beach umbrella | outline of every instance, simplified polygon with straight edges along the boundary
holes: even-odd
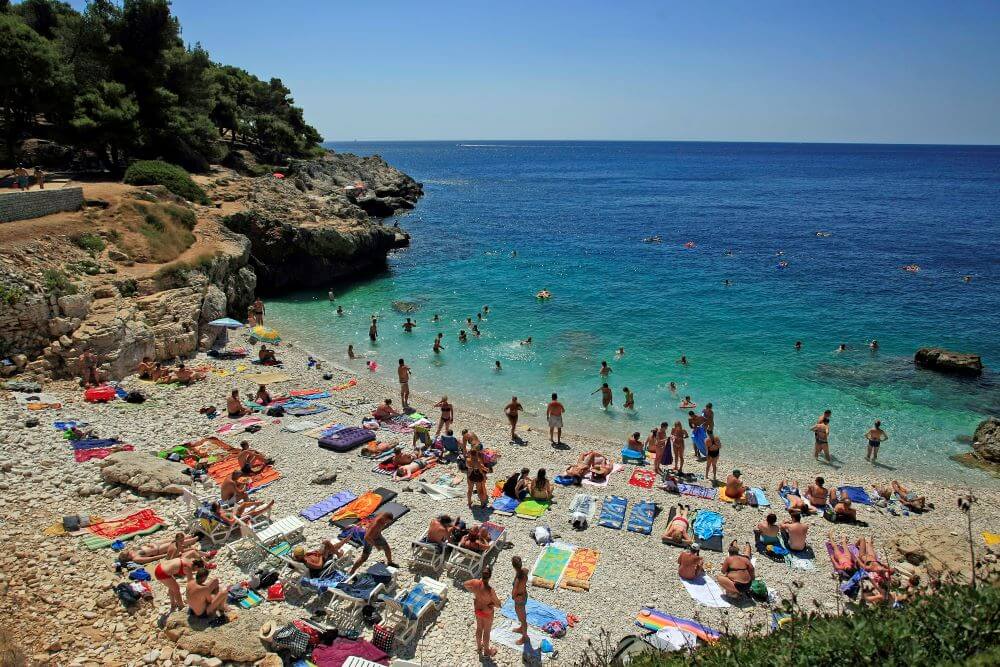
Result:
[[[231,318],[221,318],[208,322],[209,326],[213,326],[222,327],[228,329],[238,329],[243,328],[244,324]]]
[[[274,343],[280,342],[280,335],[276,330],[265,327],[260,324],[252,329],[251,333],[253,337],[260,341]]]

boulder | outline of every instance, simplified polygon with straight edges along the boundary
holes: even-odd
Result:
[[[892,545],[902,559],[920,568],[929,576],[940,577],[952,576],[962,581],[970,581],[971,570],[969,544],[965,536],[953,533],[959,532],[956,527],[935,525],[928,525],[904,532],[893,538]]]
[[[974,434],[972,446],[975,456],[980,459],[995,464],[1000,464],[1000,419],[994,417],[990,417],[979,424]]]
[[[959,353],[940,348],[922,348],[915,353],[914,361],[917,366],[943,373],[974,377],[982,374],[983,367],[980,355]]]
[[[190,653],[205,656],[211,656],[225,662],[241,663],[252,663],[266,658],[269,653],[258,637],[260,628],[265,621],[271,621],[281,626],[297,617],[289,610],[275,609],[267,608],[268,614],[240,612],[236,620],[214,628],[204,621],[190,618],[185,611],[174,612],[166,620],[164,630],[169,635],[178,635],[177,647]]]
[[[157,494],[180,495],[183,487],[191,485],[191,478],[183,473],[185,465],[158,458],[147,453],[133,451],[131,452],[116,452],[99,462],[103,482],[125,485],[143,495]]]
[[[85,318],[88,313],[92,299],[89,294],[81,293],[79,294],[66,295],[58,298],[58,304],[62,312],[66,317],[73,318]]]
[[[416,312],[421,308],[421,304],[414,301],[398,300],[392,302],[393,309],[402,314],[411,314]]]

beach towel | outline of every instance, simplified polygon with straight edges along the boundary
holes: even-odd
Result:
[[[588,523],[592,521],[597,511],[598,500],[596,496],[590,494],[578,493],[574,497],[569,506],[568,513],[570,517],[578,513],[585,515],[587,519]]]
[[[294,433],[301,433],[308,430],[316,428],[320,426],[317,422],[307,420],[297,419],[295,420],[285,421],[282,426],[283,431]]]
[[[231,454],[217,462],[210,465],[207,470],[208,475],[220,485],[236,471],[241,469],[238,459],[239,454]],[[248,476],[250,480],[247,486],[247,490],[258,489],[283,477],[280,473],[270,465],[266,465],[259,473]]]
[[[526,613],[526,619],[529,625],[534,627],[541,628],[548,623],[553,621],[557,621],[562,623],[568,627],[568,619],[566,613],[556,608],[529,598],[526,603],[525,607]],[[508,598],[501,609],[501,614],[507,618],[517,621],[518,619],[514,607],[514,602],[513,598]]]
[[[656,632],[666,627],[673,627],[691,633],[706,642],[715,642],[722,636],[720,632],[695,621],[671,615],[653,608],[646,607],[641,609],[635,620],[637,626]]]
[[[630,513],[626,530],[646,535],[651,533],[656,513],[657,507],[655,502],[643,500],[634,504]]]
[[[692,525],[692,529],[699,541],[706,541],[714,536],[723,536],[724,517],[717,512],[709,510],[699,510],[696,515]]]
[[[433,500],[438,501],[459,498],[465,493],[461,489],[445,484],[424,482],[420,480],[413,482]],[[518,503],[515,499],[510,499],[515,503]],[[509,514],[513,512],[513,508],[507,513]]]
[[[986,531],[984,531],[981,533],[984,540],[985,544],[991,546],[995,545],[1000,544],[1000,534],[996,534]]]
[[[342,491],[328,497],[321,501],[301,511],[299,514],[310,521],[315,521],[343,507],[349,503],[357,499],[357,495],[350,491]]]
[[[563,573],[561,588],[577,591],[589,591],[591,579],[595,573],[600,553],[595,550],[587,548],[576,548]]]
[[[543,588],[554,589],[558,584],[574,551],[574,547],[561,543],[552,543],[543,550],[536,561],[532,570],[530,578],[532,585]]]
[[[493,626],[490,637],[492,642],[510,649],[518,653],[526,654],[522,661],[527,665],[533,662],[549,660],[549,654],[543,653],[538,649],[544,639],[548,639],[548,635],[532,627],[528,627],[528,645],[518,645],[517,641],[521,639],[521,633],[514,633],[513,629],[519,626],[518,621],[506,619],[498,619]]]
[[[384,503],[377,508],[376,513],[388,512],[392,516],[392,520],[389,525],[390,525],[410,511],[409,507],[393,501],[389,501]]]
[[[513,515],[520,503],[517,499],[503,495],[498,498],[493,499],[492,506],[495,512],[506,515]]]
[[[215,430],[220,434],[239,433],[245,431],[247,427],[255,425],[262,425],[267,422],[263,419],[256,416],[248,416],[233,422],[226,423]]]
[[[850,575],[850,570],[838,569],[834,564],[834,560],[833,556],[834,552],[834,547],[828,539],[825,543],[827,553],[835,572],[842,577],[846,577]],[[858,552],[856,545],[849,545],[848,550],[856,560]]]
[[[681,581],[688,593],[697,603],[710,608],[724,608],[732,606],[722,598],[724,592],[720,585],[713,578],[703,576],[696,579],[690,580],[681,578]]]
[[[620,530],[624,524],[626,511],[629,502],[623,497],[611,495],[604,499],[598,524],[604,527]]]
[[[318,404],[313,404],[304,406],[284,408],[286,414],[297,417],[309,416],[321,413],[329,410],[330,408],[324,405]]]
[[[357,658],[367,660],[378,665],[389,665],[389,657],[385,652],[366,640],[354,640],[341,636],[334,640],[329,644],[319,644],[312,650],[311,662],[317,667],[343,667],[350,658]]]
[[[115,541],[123,541],[132,539],[138,536],[150,534],[165,527],[165,521],[153,509],[143,509],[120,518],[107,520],[89,525],[82,532],[82,542],[87,549],[92,550],[108,547]]]
[[[526,499],[516,506],[514,511],[515,515],[523,518],[536,519],[542,516],[551,504],[551,501],[539,501],[532,499]]]
[[[709,488],[694,484],[678,483],[677,487],[680,494],[711,500],[717,498],[717,490],[714,488]]]
[[[634,450],[626,446],[620,451],[623,462],[632,463],[644,464],[646,460],[645,452]]]
[[[748,500],[751,493],[758,507],[770,507],[770,503],[763,489],[755,487],[751,487],[748,492]]]
[[[352,378],[344,383],[330,387],[331,391],[343,391],[352,388],[357,385],[356,379]]]
[[[292,376],[285,373],[275,371],[277,372],[271,372],[256,374],[252,374],[244,376],[245,379],[258,385],[270,385],[289,381],[293,379]]]
[[[82,439],[71,442],[74,450],[99,449],[111,447],[120,443],[120,441],[116,439]]]
[[[320,388],[308,388],[310,389],[295,390],[289,391],[288,394],[290,396],[303,398],[312,395],[317,394],[324,393],[324,390]],[[328,392],[326,396],[329,396]]]
[[[651,470],[639,468],[633,471],[632,475],[628,483],[633,486],[644,489],[652,489],[656,480],[656,475]]]
[[[354,501],[334,512],[330,518],[330,522],[341,528],[347,528],[370,516],[378,510],[380,506],[393,500],[397,494],[393,491],[380,487],[373,491],[367,492]]]
[[[331,589],[335,588],[344,581],[347,577],[346,573],[335,571],[328,576],[323,578],[317,578],[307,577],[300,580],[301,584],[320,593],[324,593]]]
[[[695,447],[698,453],[699,457],[704,458],[707,456],[707,452],[705,444],[707,437],[707,433],[703,425],[693,428],[691,436]]]
[[[408,591],[400,602],[405,617],[411,620],[416,620],[419,616],[420,612],[429,604],[438,604],[441,600],[441,596],[432,591],[425,589],[422,583],[419,583]]]
[[[662,651],[669,651],[692,650],[696,648],[699,640],[694,634],[684,631],[674,627],[665,627],[645,639],[649,644]]]
[[[838,495],[845,493],[852,502],[867,505],[874,505],[873,501],[866,491],[862,487],[856,486],[842,486],[838,488]]]
[[[667,520],[665,532],[661,537],[661,541],[666,544],[684,548],[688,546],[687,542],[667,538],[666,533],[677,514],[677,507],[671,507]],[[690,538],[690,523],[688,526],[687,534]]]
[[[134,451],[133,445],[123,445],[110,448],[96,448],[80,450],[74,450],[74,458],[76,462],[86,462],[95,459],[103,459],[117,451]]]
[[[620,463],[614,464],[611,472],[603,480],[599,481],[594,480],[591,473],[588,473],[582,480],[582,484],[602,488],[608,486],[611,476],[624,469],[624,465]]]

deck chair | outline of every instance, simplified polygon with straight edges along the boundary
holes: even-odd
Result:
[[[411,542],[411,548],[410,563],[411,567],[417,567],[429,569],[436,572],[440,570],[447,560],[452,545],[446,543],[440,546],[427,542],[427,534],[425,533],[420,539]]]
[[[488,530],[490,541],[489,546],[481,553],[465,549],[457,545],[451,545],[451,553],[445,565],[446,571],[453,577],[463,575],[469,578],[474,578],[479,576],[488,558],[496,549],[501,540],[505,537],[506,528],[495,523],[487,521],[481,525]]]
[[[447,584],[428,577],[423,577],[409,589],[400,592],[395,598],[383,597],[385,607],[382,625],[395,629],[395,641],[402,645],[409,644],[417,638],[421,623],[435,610],[440,612],[447,600]]]
[[[390,580],[388,584],[378,581],[371,573],[375,565],[363,572],[359,571],[350,576],[345,580],[329,590],[332,595],[326,606],[327,612],[331,614],[342,614],[348,617],[359,615],[363,607],[378,599],[388,591],[394,589],[398,571],[395,567],[384,567],[390,573]]]
[[[305,522],[296,515],[289,515],[276,521],[263,524],[255,522],[262,517],[256,517],[250,522],[239,520],[236,523],[239,528],[241,538],[225,547],[234,561],[239,562],[246,556],[240,552],[247,550],[253,551],[259,549],[267,551],[276,544],[280,542],[286,542],[293,543],[304,539]]]

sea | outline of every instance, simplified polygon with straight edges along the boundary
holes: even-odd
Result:
[[[529,422],[544,425],[544,405],[554,391],[567,406],[565,441],[583,432],[618,439],[687,417],[678,404],[687,395],[699,408],[712,402],[725,459],[812,464],[812,426],[824,410],[832,410],[830,447],[838,466],[866,467],[864,433],[877,418],[889,435],[874,475],[987,480],[948,458],[969,450],[969,437],[984,416],[1000,414],[1000,148],[983,146],[641,142],[441,141],[328,144],[336,151],[378,155],[424,184],[426,195],[414,210],[391,220],[411,233],[411,246],[390,256],[386,272],[327,290],[297,292],[268,302],[269,322],[318,354],[346,363],[347,344],[379,365],[375,373],[394,384],[398,357],[413,369],[413,391],[451,397],[461,421],[462,409],[497,414],[513,394],[526,406]],[[927,345],[980,354],[988,371],[978,380],[956,379],[913,367],[913,352]],[[615,405],[600,408],[600,362],[608,361]],[[470,332],[466,317],[476,323],[482,335],[459,343],[459,330]],[[636,410],[623,410],[624,386],[635,392]],[[378,316],[379,341],[368,342],[370,316]],[[441,332],[445,351],[435,355],[431,342]],[[418,324],[411,334],[401,328],[407,315]],[[537,300],[539,290],[550,290],[551,299]]]

